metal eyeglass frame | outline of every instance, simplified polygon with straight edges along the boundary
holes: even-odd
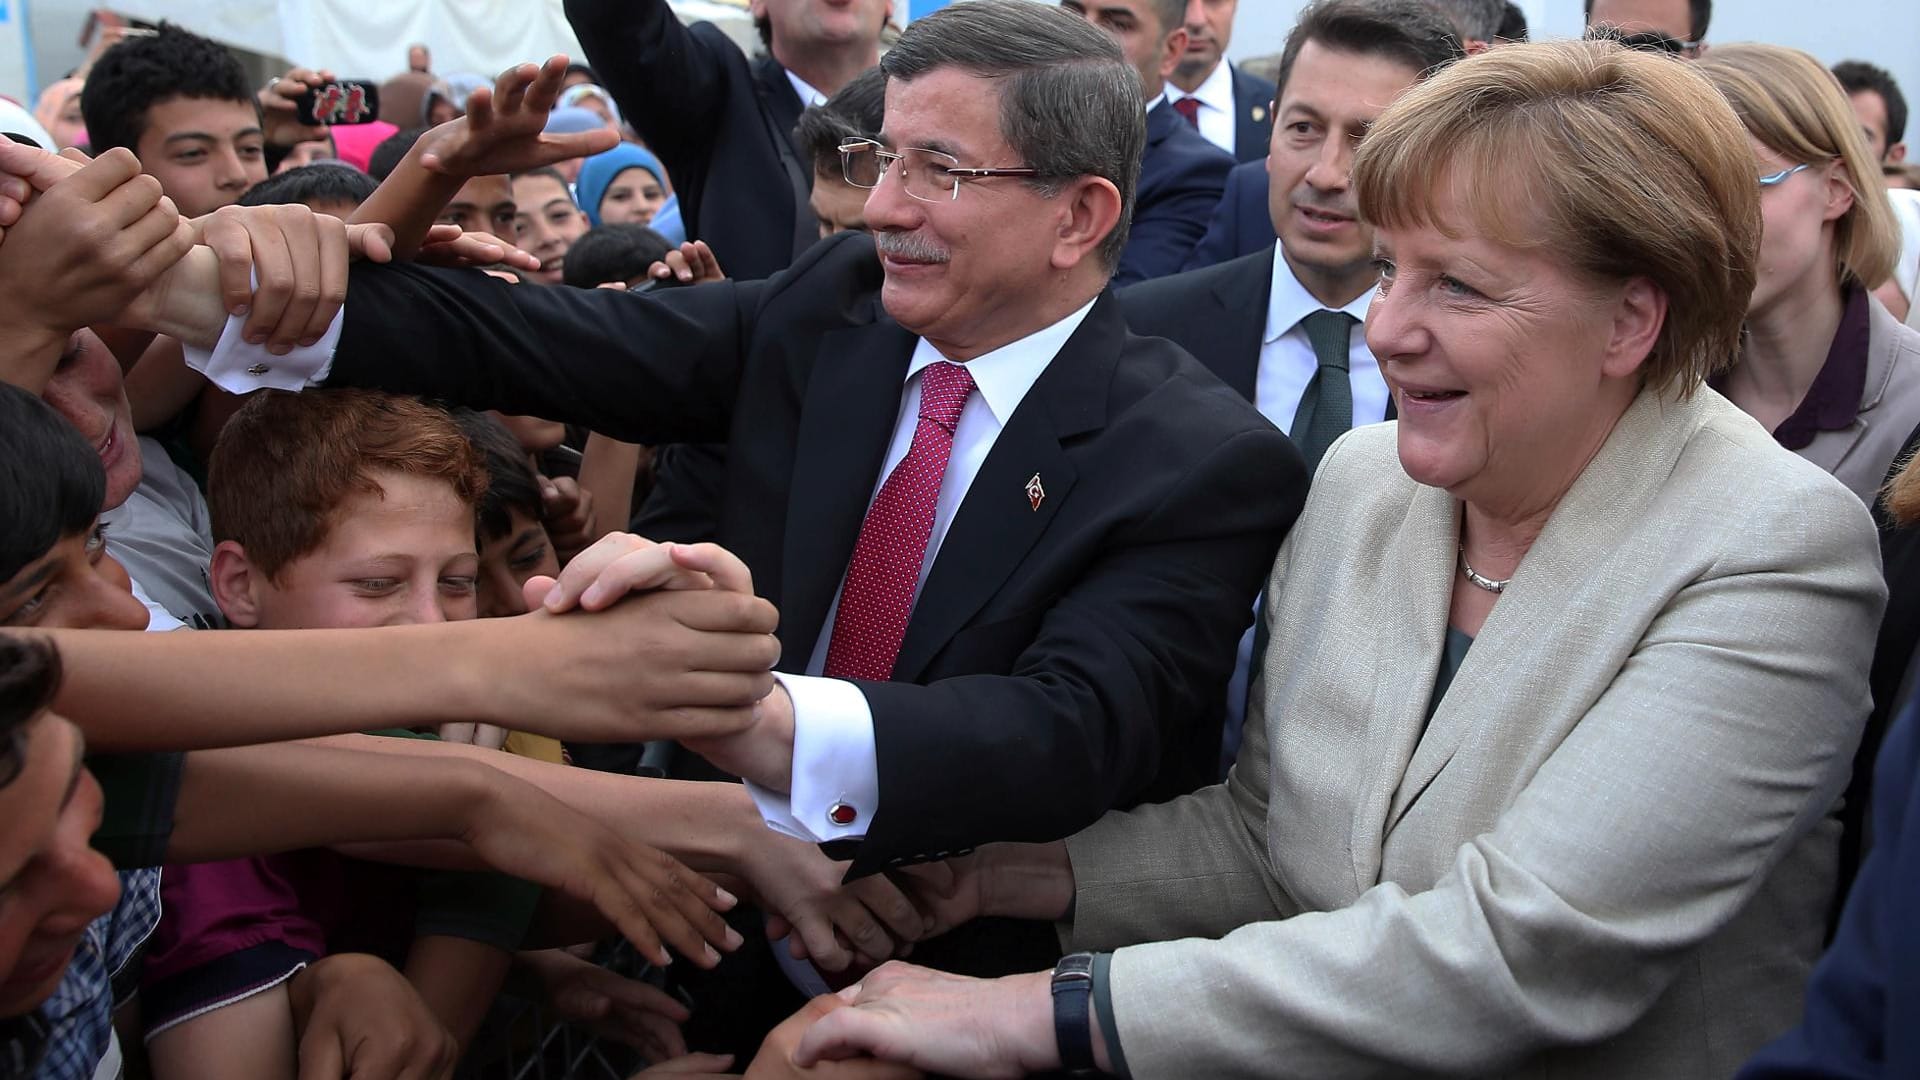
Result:
[[[901,169],[903,189],[908,196],[923,202],[957,201],[960,180],[994,177],[1013,177],[1034,178],[1040,176],[1039,171],[1031,167],[987,168],[961,167],[957,159],[943,152],[924,148],[906,147],[897,152],[887,151],[877,141],[869,139],[851,139],[840,144],[844,180],[852,186],[870,190],[876,188],[908,153],[918,153],[953,163],[942,168],[942,172],[956,180],[946,200],[930,199],[916,194],[906,182],[905,170]],[[880,166],[878,177],[870,184],[855,180],[852,175],[855,154],[871,153]]]

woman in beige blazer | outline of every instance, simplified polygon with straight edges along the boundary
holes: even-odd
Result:
[[[1833,810],[1868,703],[1865,668],[1884,598],[1872,525],[1861,501],[1701,383],[1736,351],[1761,229],[1752,150],[1736,118],[1692,67],[1600,42],[1501,46],[1406,91],[1375,124],[1353,167],[1360,211],[1375,224],[1383,279],[1366,331],[1396,396],[1398,422],[1355,430],[1332,447],[1272,574],[1265,611],[1272,638],[1256,683],[1260,712],[1228,782],[1174,802],[1110,816],[1062,844],[992,847],[955,864],[956,884],[923,898],[948,921],[986,913],[1060,919],[1071,955],[1053,972],[976,982],[895,963],[872,972],[802,1038],[798,1061],[872,1053],[946,1074],[989,1077],[1082,1066],[1145,1078],[1475,1075],[1707,1078],[1724,1075],[1795,1018],[1832,889]]]
[[[1901,239],[1883,177],[1844,92],[1826,68],[1806,52],[1774,45],[1744,43],[1715,47],[1697,66],[1726,98],[1748,132],[1761,171],[1763,228],[1756,284],[1748,309],[1748,334],[1736,365],[1713,378],[1712,385],[1774,433],[1781,444],[1830,471],[1870,506],[1907,438],[1920,421],[1920,333],[1905,326],[1869,291],[1890,279]]]

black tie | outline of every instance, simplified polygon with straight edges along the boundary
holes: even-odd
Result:
[[[1331,443],[1352,427],[1353,419],[1349,360],[1351,327],[1358,320],[1344,312],[1323,310],[1307,315],[1303,322],[1318,364],[1316,372],[1303,395],[1290,430],[1293,440],[1305,459],[1310,473],[1315,470]]]

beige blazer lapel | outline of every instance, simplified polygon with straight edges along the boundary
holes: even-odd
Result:
[[[1350,848],[1353,862],[1355,895],[1373,886],[1379,878],[1383,840],[1389,822],[1390,796],[1401,787],[1418,742],[1445,641],[1450,605],[1450,585],[1457,559],[1459,503],[1444,489],[1416,487],[1403,525],[1388,541],[1383,573],[1374,580],[1374,595],[1357,599],[1359,609],[1385,613],[1372,637],[1374,649],[1365,666],[1355,663],[1353,671],[1369,673],[1374,689],[1366,755],[1352,767],[1368,774],[1354,777],[1363,799],[1353,815]],[[1422,658],[1410,667],[1407,657]]]
[[[1527,710],[1514,708],[1512,702],[1547,697],[1536,684],[1553,678],[1561,664],[1540,661],[1545,650],[1571,667],[1581,665],[1600,644],[1586,641],[1590,626],[1569,625],[1564,616],[1564,598],[1577,592],[1577,584],[1592,574],[1618,572],[1624,590],[1635,586],[1631,567],[1611,568],[1594,560],[1639,525],[1647,501],[1661,490],[1645,478],[1670,473],[1703,415],[1703,398],[1714,393],[1703,388],[1690,402],[1662,401],[1658,395],[1643,391],[1555,511],[1487,619],[1413,755],[1387,815],[1387,833],[1391,833],[1430,785],[1458,757],[1491,764],[1531,750],[1540,739]],[[1423,708],[1438,664],[1434,664],[1417,687]],[[1451,572],[1442,593],[1442,616],[1451,593]],[[1672,410],[1688,413],[1690,422],[1674,424]]]

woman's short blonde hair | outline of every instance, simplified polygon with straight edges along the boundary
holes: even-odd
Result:
[[[1880,163],[1875,159],[1847,96],[1835,77],[1812,56],[1800,50],[1773,45],[1746,43],[1713,47],[1696,66],[1727,99],[1751,137],[1792,162],[1820,166],[1838,160],[1854,195],[1853,206],[1836,222],[1835,257],[1840,280],[1875,289],[1892,275],[1900,241]]]
[[[1754,281],[1762,225],[1752,150],[1729,105],[1690,64],[1603,41],[1504,45],[1463,61],[1403,93],[1379,118],[1357,153],[1353,176],[1360,214],[1385,228],[1433,226],[1455,236],[1471,230],[1508,246],[1553,251],[1577,271],[1602,280],[1648,279],[1670,301],[1664,325],[1642,371],[1648,384],[1685,395],[1735,358]],[[1445,220],[1441,206],[1456,208]]]

